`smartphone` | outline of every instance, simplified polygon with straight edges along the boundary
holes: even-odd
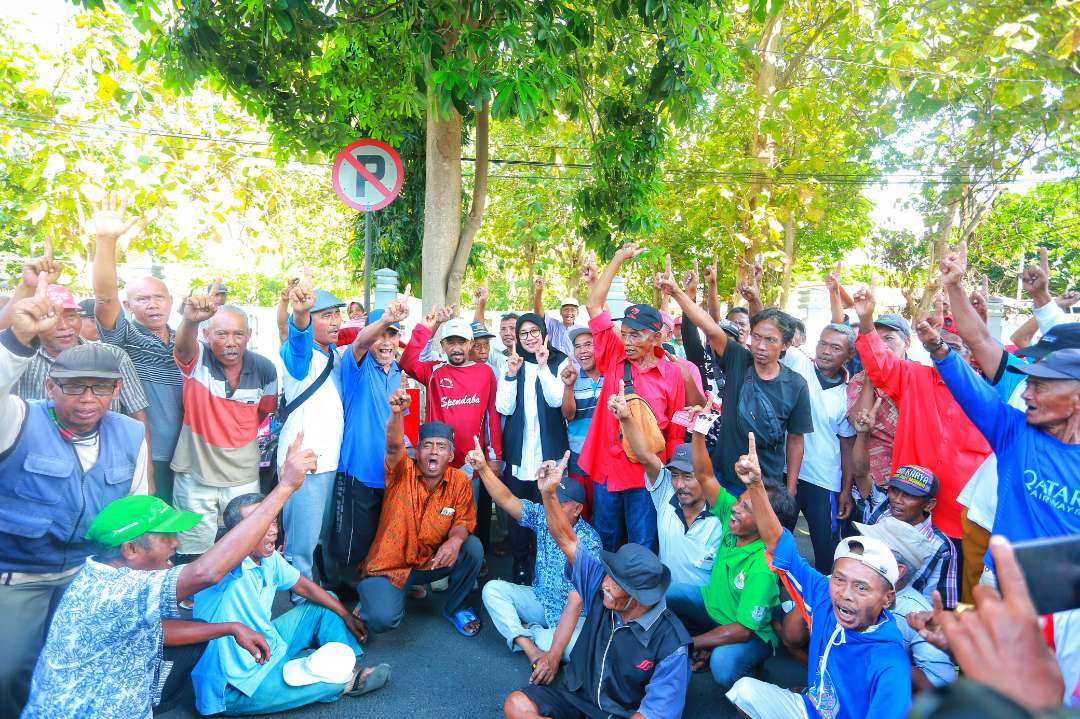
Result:
[[[1013,544],[1014,552],[1025,577],[1032,600],[1038,614],[1048,614],[1080,608],[1080,533],[1052,538],[1017,542]]]

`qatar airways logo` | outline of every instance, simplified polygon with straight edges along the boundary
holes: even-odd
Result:
[[[478,394],[474,393],[474,394],[454,399],[443,396],[441,399],[441,408],[446,409],[466,405],[480,405],[480,399]]]

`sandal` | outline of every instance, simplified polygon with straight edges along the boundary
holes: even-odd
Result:
[[[472,608],[470,607],[458,611],[448,618],[459,633],[466,637],[472,637],[479,633],[482,627],[482,624]],[[478,626],[471,632],[465,630],[465,626],[475,622]]]
[[[408,598],[420,600],[428,597],[428,591],[425,585],[411,585],[407,592]]]
[[[370,673],[364,675],[362,669],[357,672],[347,686],[343,695],[353,697],[372,692],[385,686],[390,679],[390,664],[383,663],[374,667]]]

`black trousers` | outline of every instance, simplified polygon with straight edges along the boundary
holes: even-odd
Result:
[[[342,571],[356,568],[367,556],[378,527],[385,489],[368,487],[352,477],[339,473],[335,479],[333,524],[330,541],[330,556],[341,565]]]
[[[836,507],[836,493],[800,479],[797,484],[796,499],[800,510],[806,519],[815,559],[814,564],[816,569],[824,575],[830,574],[835,550],[839,540],[839,527],[835,519]]]
[[[517,521],[511,521],[509,525],[508,540],[510,545],[515,571],[519,569],[523,570],[525,574],[523,578],[526,583],[531,583],[536,553],[536,537],[533,531],[523,527]],[[513,494],[520,499],[541,503],[542,500],[535,481],[523,481],[513,476],[508,469],[503,478],[504,482]]]
[[[204,642],[195,644],[178,646],[168,646],[163,648],[163,660],[172,664],[163,688],[160,702],[153,710],[155,714],[168,712],[177,702],[191,682],[191,672],[200,659],[209,642]]]

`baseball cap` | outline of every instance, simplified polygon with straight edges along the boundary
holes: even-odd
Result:
[[[692,446],[688,442],[677,446],[671,457],[664,467],[670,470],[675,470],[683,473],[692,474],[694,470],[692,460]]]
[[[917,569],[925,565],[933,555],[935,549],[930,539],[925,536],[913,526],[894,517],[889,516],[879,519],[876,523],[871,525],[853,522],[854,526],[861,535],[874,538],[883,542],[892,550],[900,554],[911,567]]]
[[[58,305],[63,309],[73,309],[81,311],[81,307],[75,300],[73,295],[69,289],[61,285],[51,284],[47,288],[47,294],[49,299],[54,305]]]
[[[120,358],[104,344],[97,342],[88,342],[62,351],[57,357],[49,371],[49,378],[80,378],[121,379]]]
[[[556,491],[556,495],[560,502],[573,501],[582,504],[586,504],[586,495],[585,490],[581,483],[565,475]]]
[[[591,328],[586,326],[575,326],[566,333],[572,346],[577,337],[583,334],[591,334],[593,333]]]
[[[1052,328],[1042,335],[1038,342],[1032,345],[1018,349],[1013,353],[1019,356],[1031,358],[1037,360],[1041,359],[1050,353],[1059,350],[1080,347],[1080,322],[1066,322]]]
[[[325,644],[306,656],[286,662],[282,669],[284,681],[291,686],[304,686],[320,682],[335,684],[345,684],[352,677],[356,664],[356,655],[353,649],[344,643],[331,641]]]
[[[177,510],[159,498],[152,495],[130,495],[110,502],[95,516],[84,538],[111,547],[117,547],[125,542],[151,532],[170,533],[187,531],[195,527],[202,519],[201,514]]]
[[[560,304],[560,307],[571,305],[569,306],[580,307],[579,303],[577,299],[573,297],[564,297]]]
[[[343,307],[346,303],[325,290],[317,289],[315,292],[315,301],[310,311],[312,313],[317,313],[337,307]]]
[[[834,565],[837,560],[844,558],[852,559],[861,563],[875,571],[887,580],[894,588],[899,577],[899,572],[896,560],[889,546],[879,539],[867,536],[842,538],[834,553]]]
[[[624,315],[621,319],[622,323],[633,329],[638,329],[658,332],[664,327],[659,310],[649,305],[643,304],[635,304],[626,308]]]
[[[1080,379],[1080,348],[1059,349],[1045,355],[1039,362],[1031,364],[1012,365],[1008,367],[1009,371],[1045,379]]]
[[[443,328],[442,338],[445,339],[452,337],[459,337],[468,340],[473,340],[474,336],[472,327],[469,321],[461,318],[455,318],[447,321]]]
[[[361,328],[368,323],[374,323],[380,320],[385,313],[385,309],[378,309],[371,312],[368,316],[366,320],[350,320],[342,326],[352,326],[352,323],[358,323]],[[388,326],[400,332],[401,326],[401,322],[393,322]]]
[[[938,479],[932,471],[919,465],[904,465],[897,468],[887,482],[887,486],[896,488],[910,495],[918,497],[936,497],[939,486]]]
[[[890,328],[902,333],[906,338],[910,338],[910,326],[907,320],[898,314],[894,313],[886,313],[874,320],[874,325]]]
[[[474,321],[470,324],[473,334],[473,339],[492,338],[496,336],[487,329],[483,322],[478,321]]]
[[[88,298],[78,302],[80,309],[80,315],[85,318],[91,318],[95,316],[95,298]]]

